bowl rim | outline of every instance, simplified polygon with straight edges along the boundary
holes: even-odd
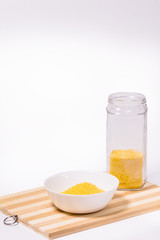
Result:
[[[47,186],[47,181],[51,178],[57,176],[61,174],[71,173],[73,172],[77,172],[94,173],[100,173],[105,174],[111,177],[116,181],[117,181],[117,188],[116,186],[108,189],[109,190],[99,193],[98,192],[98,196],[104,195],[105,194],[115,189],[116,187],[116,191],[117,190],[119,183],[119,182],[118,178],[117,178],[111,174],[108,173],[104,171],[105,172],[101,171],[97,171],[83,170],[71,170],[69,171],[65,171],[61,172],[51,175],[44,180],[44,186],[47,191],[55,194],[60,196],[71,197],[86,197],[97,196],[97,194],[85,194],[81,195],[67,194],[59,192],[56,192],[51,189]]]

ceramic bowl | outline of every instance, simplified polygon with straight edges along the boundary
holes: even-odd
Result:
[[[103,172],[78,171],[67,171],[69,172],[64,172],[51,176],[45,180],[44,185],[50,196],[54,205],[58,208],[64,211],[72,213],[76,213],[81,214],[95,212],[100,210],[104,208],[109,202],[112,198],[119,184],[119,180],[117,178],[110,174]],[[79,183],[83,183],[84,182],[89,182],[95,185],[105,191],[105,192],[95,194],[85,195],[76,195],[66,194],[60,193],[67,189]]]

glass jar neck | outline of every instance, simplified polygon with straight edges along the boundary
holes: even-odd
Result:
[[[139,93],[125,92],[117,92],[119,93],[114,93],[110,95],[109,94],[108,103],[107,111],[112,114],[144,114],[147,110],[146,100],[145,96]]]

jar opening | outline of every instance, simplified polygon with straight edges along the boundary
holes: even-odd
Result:
[[[125,107],[129,106],[136,107],[142,104],[145,104],[146,103],[146,99],[144,95],[139,93],[129,92],[117,92],[119,93],[114,93],[110,95],[109,96],[108,101],[109,103],[114,105],[118,107]]]

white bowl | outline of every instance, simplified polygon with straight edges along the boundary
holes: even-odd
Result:
[[[70,171],[68,172],[64,172],[54,175],[50,177],[45,180],[44,185],[48,192],[51,198],[54,205],[58,208],[64,211],[72,213],[89,213],[98,211],[104,208],[109,202],[112,198],[119,184],[119,180],[117,178],[110,174],[103,172],[78,171]],[[84,182],[89,182],[95,185],[105,191],[105,192],[95,194],[85,195],[76,195],[66,194],[60,193],[67,189],[79,183],[83,183]]]

